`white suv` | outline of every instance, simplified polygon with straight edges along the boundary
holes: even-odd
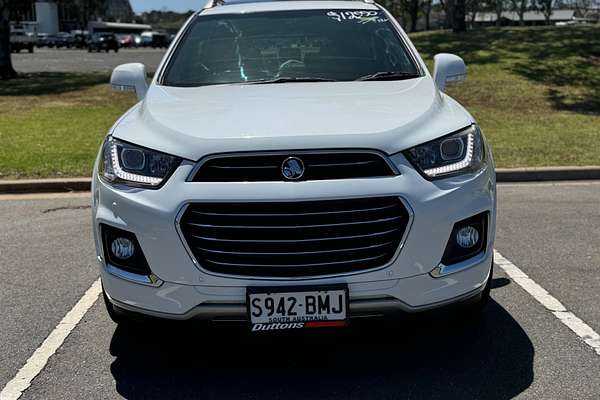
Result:
[[[141,314],[170,319],[247,320],[254,331],[345,325],[350,317],[426,310],[453,303],[482,304],[489,297],[496,215],[495,173],[491,150],[472,116],[443,92],[447,81],[464,79],[466,68],[459,56],[437,54],[433,77],[396,20],[383,7],[368,1],[228,1],[209,5],[191,17],[172,44],[149,85],[143,64],[128,64],[116,68],[110,81],[115,89],[134,91],[140,101],[113,126],[100,149],[93,180],[93,227],[106,303],[111,317],[120,323]]]

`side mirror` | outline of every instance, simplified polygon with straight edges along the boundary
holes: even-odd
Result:
[[[129,64],[124,64],[117,67],[113,70],[111,77],[111,85],[113,90],[120,91],[135,92],[139,101],[143,100],[148,89],[148,84],[146,78],[146,66],[140,63],[131,63]]]
[[[462,58],[452,54],[445,53],[441,53],[434,56],[434,80],[439,90],[443,92],[445,89],[447,82],[456,81],[463,81],[466,77],[466,66]]]

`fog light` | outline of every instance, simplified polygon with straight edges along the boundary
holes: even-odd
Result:
[[[484,212],[455,223],[448,239],[441,263],[447,266],[455,264],[475,256],[485,250],[486,242],[486,236],[489,216],[488,212]]]
[[[148,276],[152,274],[139,242],[133,233],[101,223],[100,227],[101,229],[104,256],[107,264],[122,270],[136,274]]]
[[[133,242],[129,239],[121,237],[118,237],[112,241],[111,246],[111,250],[113,255],[118,258],[122,260],[128,259],[132,257],[135,251],[135,246]]]
[[[478,243],[479,239],[479,233],[477,229],[471,226],[465,226],[458,230],[456,236],[456,240],[457,244],[463,248],[467,249],[473,247]]]

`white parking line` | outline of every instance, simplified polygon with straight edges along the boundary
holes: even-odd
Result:
[[[574,314],[566,309],[566,307],[557,299],[550,294],[542,287],[530,278],[521,270],[498,252],[494,250],[494,263],[504,270],[510,278],[520,286],[539,302],[543,306],[553,314],[565,325],[579,337],[600,356],[600,335],[596,332],[588,325]]]
[[[77,303],[65,316],[45,340],[36,350],[12,380],[7,383],[0,393],[0,400],[15,400],[19,399],[25,390],[30,386],[32,381],[43,369],[46,365],[49,359],[60,347],[68,336],[73,330],[96,301],[101,293],[101,284],[99,278],[91,286]]]
[[[600,185],[600,180],[584,180],[580,181],[561,181],[539,182],[498,182],[498,187],[523,187],[534,186],[543,187],[566,186],[595,186]]]

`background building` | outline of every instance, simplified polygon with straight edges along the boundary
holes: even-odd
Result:
[[[16,22],[25,21],[38,21],[38,32],[54,34],[59,31],[70,31],[78,29],[87,29],[88,21],[99,21],[132,22],[135,15],[128,0],[20,0],[11,8],[11,20]]]
[[[131,22],[134,17],[134,13],[129,1],[130,0],[107,0],[107,4],[106,13],[103,19],[118,22]]]
[[[50,1],[37,1],[34,5],[34,16],[31,20],[37,22],[37,26],[38,32],[42,32],[52,34],[54,34],[60,31],[58,13],[58,8],[57,3]]]
[[[581,22],[594,22],[594,19],[589,16],[579,13],[575,10],[565,9],[554,10],[550,16],[550,25]],[[473,23],[476,26],[496,26],[498,17],[496,13],[488,12],[481,12],[476,14]],[[523,16],[523,21],[524,25],[546,25],[546,19],[542,12],[536,11],[526,11]],[[500,25],[505,26],[519,26],[519,15],[513,11],[502,11]]]

